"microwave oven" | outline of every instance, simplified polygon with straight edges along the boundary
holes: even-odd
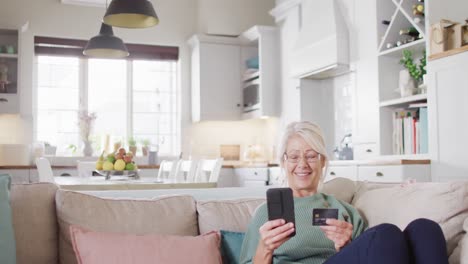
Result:
[[[260,98],[259,94],[260,90],[259,83],[259,79],[257,78],[246,82],[244,82],[243,93],[243,111],[246,112],[250,112],[255,110],[260,109]]]

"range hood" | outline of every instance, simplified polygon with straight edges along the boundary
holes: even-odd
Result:
[[[337,0],[302,0],[301,7],[301,22],[300,29],[296,44],[291,56],[291,75],[296,78],[323,79],[329,78],[344,74],[349,72],[349,41],[348,30]]]

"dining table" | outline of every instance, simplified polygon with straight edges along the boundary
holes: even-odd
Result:
[[[65,177],[54,177],[55,183],[62,189],[79,191],[94,190],[136,190],[159,189],[181,189],[216,188],[217,184],[214,182],[193,182],[177,181],[173,179],[160,179],[153,177],[141,177],[137,179],[125,176],[114,176],[110,179],[106,179],[105,176],[74,177]]]

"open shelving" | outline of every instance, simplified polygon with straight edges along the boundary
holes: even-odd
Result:
[[[396,113],[399,111],[412,111],[417,109],[407,110],[410,104],[421,103],[427,104],[427,94],[418,94],[402,97],[399,91],[399,81],[400,71],[406,68],[399,63],[404,50],[408,50],[412,53],[414,61],[418,63],[424,53],[426,46],[427,35],[426,30],[426,17],[413,15],[413,5],[423,4],[425,10],[425,3],[417,0],[377,0],[377,17],[378,57],[379,108],[379,143],[381,155],[396,155],[394,146],[395,136],[394,130]],[[413,28],[417,30],[420,35],[414,39],[405,35],[400,35],[400,30],[403,30]],[[382,23],[383,19],[389,21],[388,26]],[[416,157],[423,154],[411,154]],[[421,20],[420,24],[414,21]]]

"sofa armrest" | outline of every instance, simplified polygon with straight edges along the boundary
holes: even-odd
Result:
[[[452,264],[468,264],[468,218],[464,220],[463,228],[464,232],[457,246],[449,257],[449,263]]]

